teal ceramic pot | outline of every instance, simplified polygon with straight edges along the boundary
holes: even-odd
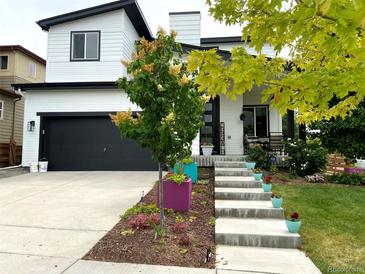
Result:
[[[287,228],[290,233],[298,233],[300,229],[301,225],[301,221],[294,221],[286,220],[286,224]]]
[[[262,173],[254,173],[253,175],[256,181],[260,181],[262,179],[263,175]]]
[[[174,167],[174,173],[177,174],[182,168],[182,172],[186,175],[192,179],[192,183],[194,184],[197,182],[198,176],[198,167],[197,162],[195,162],[188,164],[176,163]]]
[[[263,183],[262,186],[264,192],[270,192],[272,188],[272,184],[267,184]]]
[[[256,165],[256,163],[254,162],[245,162],[245,165],[247,169],[254,169]]]
[[[283,202],[283,198],[271,198],[272,204],[274,208],[281,208]]]

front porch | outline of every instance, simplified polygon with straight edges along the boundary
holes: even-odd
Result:
[[[247,156],[245,155],[213,155],[209,156],[199,155],[192,155],[192,159],[197,162],[199,167],[214,167],[214,163],[216,162],[227,161],[245,161]],[[276,155],[277,159],[277,165],[278,167],[282,167],[286,165],[288,155]]]

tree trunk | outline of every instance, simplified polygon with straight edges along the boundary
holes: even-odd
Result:
[[[163,190],[162,173],[162,165],[163,164],[159,163],[159,199],[160,217],[160,226],[162,230],[164,226],[164,207],[163,194]]]

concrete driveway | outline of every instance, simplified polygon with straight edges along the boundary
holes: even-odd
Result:
[[[120,214],[139,200],[143,191],[147,194],[158,177],[157,172],[51,172],[42,174],[27,174],[0,180],[0,274],[27,273],[62,273],[79,259],[104,235],[118,222]]]

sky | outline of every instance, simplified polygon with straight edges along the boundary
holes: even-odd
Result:
[[[0,45],[20,45],[32,51],[41,57],[46,58],[47,48],[47,32],[42,31],[40,27],[36,24],[36,21],[65,13],[114,1],[112,0],[13,0],[1,0],[0,7]],[[201,31],[202,37],[233,36],[237,36],[241,35],[241,28],[238,26],[232,26],[228,27],[216,21],[208,15],[208,8],[205,4],[205,0],[137,0],[153,34],[155,34],[159,25],[168,30],[169,23],[168,16],[168,12],[195,11],[201,11],[202,15],[201,24]]]

